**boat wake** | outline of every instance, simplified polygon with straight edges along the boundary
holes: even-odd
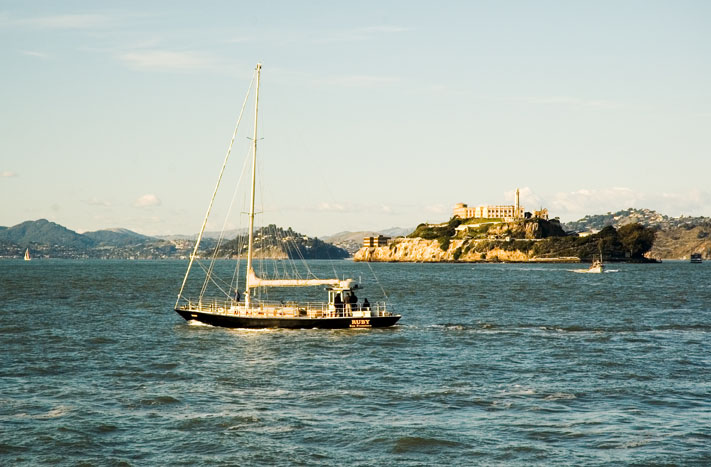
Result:
[[[588,269],[569,269],[566,271],[575,273],[596,274],[601,274],[600,272],[592,271]],[[603,273],[602,274],[612,273],[616,273],[620,271],[621,270],[605,270],[601,272]]]
[[[215,327],[211,325],[197,320],[188,320],[187,323],[188,325],[193,326],[211,327]]]

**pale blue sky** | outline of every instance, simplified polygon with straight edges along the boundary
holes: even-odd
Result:
[[[651,208],[669,215],[711,215],[711,1],[561,1],[375,2],[188,2],[0,1],[0,200],[0,225],[10,226],[29,219],[46,218],[79,231],[121,226],[146,234],[194,233],[199,227],[256,61],[263,62],[262,109],[265,221],[320,236],[343,230],[377,229],[446,220],[455,202],[509,204],[518,185],[525,208],[544,206],[563,220],[630,207]],[[245,151],[235,154],[238,166]]]

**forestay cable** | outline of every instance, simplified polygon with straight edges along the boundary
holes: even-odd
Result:
[[[256,72],[250,84],[241,109],[222,167],[220,171],[216,185],[206,213],[204,220],[189,261],[188,267],[177,298],[175,306],[177,308],[189,275],[190,271],[198,250],[213,204],[215,198],[232,149],[233,144],[249,97],[256,76]]]

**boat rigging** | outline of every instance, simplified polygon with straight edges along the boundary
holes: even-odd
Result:
[[[323,278],[271,279],[259,277],[254,270],[255,230],[254,226],[255,210],[255,188],[257,157],[259,99],[261,64],[257,64],[253,80],[256,84],[254,98],[254,129],[251,154],[251,187],[250,191],[247,264],[245,278],[244,301],[240,300],[240,292],[210,299],[203,297],[208,281],[212,280],[213,266],[219,243],[211,264],[206,271],[206,278],[200,294],[196,299],[183,296],[193,263],[198,256],[198,249],[221,181],[223,176],[251,89],[251,85],[246,97],[210,202],[174,307],[175,311],[186,320],[194,320],[211,325],[236,328],[362,328],[387,327],[393,325],[402,317],[389,311],[386,302],[370,303],[366,300],[359,305],[355,291],[360,287],[353,279]],[[326,287],[327,301],[299,303],[295,301],[274,301],[262,300],[254,295],[256,288],[313,287]]]

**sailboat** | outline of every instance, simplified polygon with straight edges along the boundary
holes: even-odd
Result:
[[[598,244],[599,254],[598,256],[593,255],[591,264],[587,272],[590,273],[603,273],[605,268],[603,261],[603,240],[601,237]]]
[[[26,261],[30,261],[31,259],[29,251],[29,249],[27,248],[24,255],[24,260]]]
[[[255,93],[254,134],[252,139],[251,190],[249,217],[246,281],[242,301],[239,293],[212,299],[203,298],[202,291],[198,299],[183,296],[191,268],[197,255],[198,249],[231,149],[231,144],[224,162],[200,232],[193,250],[174,308],[177,313],[186,320],[192,320],[209,325],[233,328],[322,328],[327,329],[388,327],[394,325],[402,316],[388,311],[386,302],[366,303],[358,304],[355,291],[359,286],[354,279],[326,279],[311,278],[287,279],[271,279],[259,277],[254,270],[254,249],[255,185],[257,154],[257,126],[261,64],[257,64],[255,71],[256,87]],[[254,292],[256,288],[278,288],[325,287],[328,301],[301,303],[290,301],[262,301]]]
[[[589,273],[603,273],[604,271],[604,264],[602,260],[602,255],[598,256],[600,257],[593,257],[592,263],[591,264],[587,271]]]
[[[605,272],[605,266],[603,262],[603,247],[603,242],[601,238],[598,245],[599,253],[598,255],[593,254],[591,264],[588,269],[578,269],[572,270],[572,272],[581,273],[593,273],[600,274]]]

